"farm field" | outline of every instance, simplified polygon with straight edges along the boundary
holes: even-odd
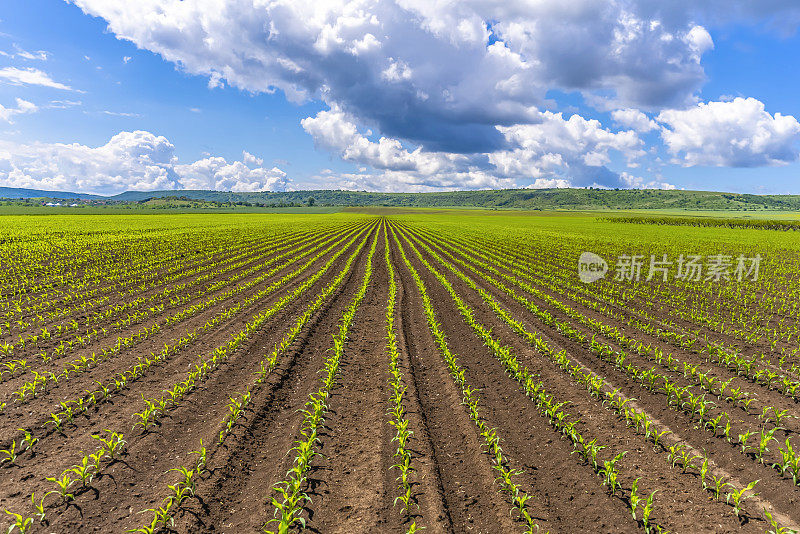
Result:
[[[800,243],[794,230],[627,223],[592,213],[374,210],[325,214],[102,215],[4,216],[0,248],[0,486],[1,528],[17,523],[17,532],[427,532],[671,532],[774,533],[800,530],[800,279]],[[583,252],[596,253],[609,264],[605,278],[581,283],[578,262]],[[679,278],[692,256],[702,257],[696,280]],[[635,256],[642,260],[640,279],[627,262]]]

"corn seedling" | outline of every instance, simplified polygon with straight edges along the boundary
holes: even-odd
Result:
[[[34,438],[29,430],[24,429],[20,428],[19,430],[23,431],[25,435],[21,443],[25,445],[25,451],[31,450],[34,446],[39,440],[38,438]]]
[[[8,534],[10,534],[15,528],[19,530],[20,533],[25,533],[29,532],[32,527],[34,523],[34,519],[31,517],[26,517],[20,514],[15,513],[5,509],[5,513],[13,517],[14,521],[7,531]]]
[[[119,456],[123,453],[126,443],[124,439],[124,435],[120,433],[109,431],[111,430],[105,430],[107,437],[104,437],[100,434],[92,435],[92,438],[101,442],[104,450],[108,455],[112,461],[117,460]]]
[[[764,462],[764,453],[769,451],[768,445],[773,441],[777,441],[774,435],[778,428],[774,426],[770,431],[766,431],[762,428],[759,435],[759,444],[758,451],[756,456],[763,465]]]
[[[753,493],[747,494],[747,492],[752,491],[759,481],[759,479],[750,483],[745,487],[738,490],[733,490],[726,496],[726,501],[733,506],[734,512],[737,517],[741,517],[742,506],[746,499],[756,497],[759,493]]]
[[[787,527],[780,526],[771,513],[764,507],[763,511],[765,519],[769,522],[770,526],[770,530],[767,531],[766,534],[797,534],[796,531],[792,530]]]
[[[14,465],[18,457],[17,446],[16,441],[12,440],[11,445],[8,449],[4,449],[0,450],[0,454],[3,456],[0,459],[0,465],[3,465],[7,463],[10,465]]]
[[[657,530],[661,531],[660,527],[651,524],[650,517],[653,510],[653,502],[655,494],[658,490],[654,490],[647,498],[642,513],[642,526],[644,529],[646,534],[649,534]]]
[[[89,486],[93,478],[96,473],[94,464],[91,463],[89,456],[85,455],[82,458],[80,463],[73,466],[69,471],[73,472],[81,482],[84,488]]]
[[[75,480],[72,480],[70,476],[65,472],[58,478],[52,477],[46,478],[46,480],[52,482],[57,486],[57,490],[50,491],[45,495],[45,499],[49,494],[58,494],[61,498],[62,502],[67,502],[74,499],[74,494],[69,492],[69,488],[74,484]]]
[[[196,458],[194,466],[194,471],[199,474],[201,474],[205,471],[206,465],[206,460],[207,452],[206,447],[203,446],[203,442],[201,438],[200,442],[200,446],[197,451],[191,451],[190,454],[196,455]]]
[[[603,484],[607,486],[611,494],[615,494],[620,487],[618,480],[619,469],[616,464],[627,454],[627,451],[623,451],[610,460],[606,460],[603,462],[603,466],[598,473],[603,477]]]
[[[35,516],[41,524],[45,523],[46,513],[44,507],[44,500],[46,496],[39,500],[37,504],[35,497],[35,493],[31,493],[31,503],[34,510],[34,514]]]
[[[636,478],[633,482],[629,499],[632,517],[635,520],[637,520],[636,513],[639,504],[642,498],[638,493],[638,485],[640,478]]]

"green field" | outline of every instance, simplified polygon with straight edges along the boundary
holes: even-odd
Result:
[[[60,230],[64,228],[93,230],[102,229],[103,233],[150,228],[170,230],[208,226],[247,227],[262,224],[287,224],[303,221],[356,219],[366,216],[382,216],[451,228],[465,226],[475,231],[502,234],[511,230],[549,238],[557,236],[607,241],[658,243],[662,242],[711,243],[718,240],[745,245],[754,238],[765,245],[800,249],[800,242],[794,233],[763,230],[636,224],[614,223],[613,217],[657,216],[690,218],[697,217],[700,224],[707,218],[733,217],[747,219],[789,221],[800,218],[800,214],[780,212],[770,213],[730,212],[722,216],[719,212],[688,213],[684,211],[615,211],[612,218],[601,212],[553,210],[549,211],[504,211],[475,208],[450,208],[320,207],[259,208],[240,207],[235,211],[189,211],[185,213],[155,210],[134,211],[116,208],[14,207],[0,207],[5,232]],[[35,224],[25,215],[49,215],[37,219]]]
[[[359,207],[335,213],[167,213],[4,215],[0,242],[0,508],[38,532],[201,532],[217,526],[231,532],[339,531],[344,522],[359,532],[601,532],[612,523],[616,532],[787,532],[800,524],[800,343],[800,240],[793,225],[778,231],[746,218],[683,217],[664,225],[663,216],[622,221],[601,212]]]

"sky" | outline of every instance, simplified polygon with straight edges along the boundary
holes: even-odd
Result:
[[[105,194],[163,189],[207,189],[241,191],[324,189],[399,191],[565,187],[652,188],[800,194],[799,3],[795,0],[570,0],[356,0],[136,0],[3,0],[0,4],[0,186]]]

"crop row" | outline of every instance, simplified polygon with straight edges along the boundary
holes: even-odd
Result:
[[[362,281],[352,300],[344,312],[333,340],[333,345],[321,371],[320,385],[317,391],[310,393],[304,409],[299,436],[295,446],[286,455],[295,454],[292,467],[287,473],[286,479],[277,483],[272,489],[277,493],[271,499],[271,504],[274,508],[273,518],[265,524],[263,530],[269,534],[286,534],[296,523],[305,527],[305,518],[301,515],[309,498],[305,488],[312,460],[318,455],[319,431],[324,424],[326,414],[329,410],[329,398],[338,373],[340,360],[344,352],[348,332],[356,312],[367,291],[372,274],[372,260],[378,241],[377,231],[366,259],[365,271]],[[274,522],[277,530],[268,530]]]

